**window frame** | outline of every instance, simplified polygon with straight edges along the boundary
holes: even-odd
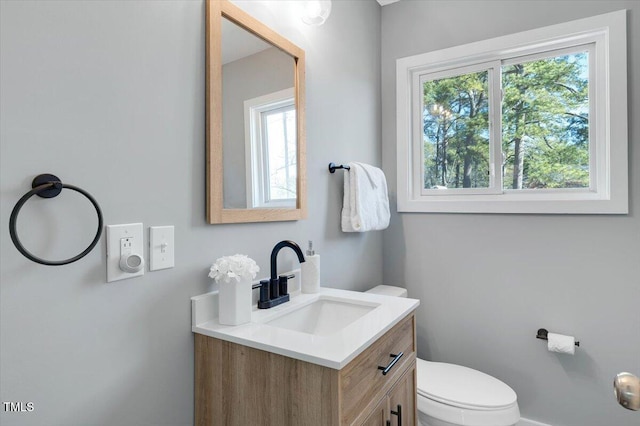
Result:
[[[589,110],[589,188],[563,188],[537,189],[525,188],[521,189],[503,188],[504,193],[546,193],[550,194],[557,193],[569,193],[574,192],[578,193],[597,192],[597,188],[604,187],[605,182],[597,180],[599,176],[604,176],[606,171],[605,154],[601,149],[603,145],[596,143],[598,134],[596,130],[604,125],[603,120],[605,111],[597,106],[595,100],[604,95],[602,88],[598,87],[596,73],[596,48],[597,44],[595,40],[582,44],[578,44],[547,50],[503,60],[502,66],[524,63],[581,52],[588,52],[589,70],[589,84],[588,88]],[[600,92],[597,97],[596,92]]]
[[[513,213],[628,214],[628,200],[626,41],[626,9],[602,15],[399,59],[396,66],[397,108],[397,194],[399,212]],[[491,148],[495,150],[490,170],[500,184],[491,191],[448,189],[423,191],[421,162],[423,158],[421,124],[422,89],[419,84],[423,75],[441,73],[452,70],[498,63],[500,67],[510,63],[522,63],[536,57],[547,57],[555,51],[577,51],[586,45],[594,45],[589,52],[590,144],[590,188],[504,190],[500,174],[496,172],[495,151],[501,153],[501,118],[495,122],[502,115],[494,101],[490,119]],[[488,88],[495,99],[501,99],[501,78]]]
[[[486,188],[428,189],[422,184],[424,177],[424,162],[422,124],[422,113],[424,106],[424,96],[415,96],[414,99],[412,132],[414,141],[420,141],[420,143],[414,143],[412,156],[415,170],[420,169],[420,173],[414,173],[414,180],[413,184],[415,188],[420,188],[420,196],[465,195],[497,194],[499,189],[497,185],[496,178],[500,181],[495,172],[496,150],[501,148],[497,145],[496,125],[493,119],[496,113],[496,104],[490,101],[488,105],[489,111],[488,123],[489,129],[489,152],[490,186]],[[500,61],[490,61],[461,66],[422,73],[418,72],[413,74],[413,85],[412,90],[418,90],[422,93],[424,82],[486,71],[488,72],[488,85],[489,91],[495,91],[495,72],[490,71],[500,66]],[[414,124],[420,122],[420,127]],[[501,127],[497,127],[498,132]]]

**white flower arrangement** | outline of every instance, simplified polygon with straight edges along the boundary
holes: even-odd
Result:
[[[253,280],[260,269],[254,260],[245,255],[240,254],[236,254],[232,256],[225,256],[217,259],[211,267],[210,270],[209,277],[213,278],[216,282],[230,283],[234,280],[238,282],[243,279]]]

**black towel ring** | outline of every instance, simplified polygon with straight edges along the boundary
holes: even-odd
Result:
[[[34,262],[39,263],[44,265],[57,266],[65,265],[76,261],[84,257],[95,247],[99,240],[102,232],[103,224],[103,218],[101,210],[96,200],[90,194],[78,187],[67,184],[63,184],[57,176],[50,174],[40,174],[33,179],[32,184],[32,190],[27,193],[17,202],[12,211],[10,218],[9,229],[11,238],[18,251],[26,257]],[[37,195],[43,198],[53,198],[60,194],[63,188],[74,190],[85,196],[93,205],[96,210],[98,218],[98,229],[94,239],[88,247],[78,255],[68,259],[59,261],[49,261],[35,256],[25,249],[18,237],[16,227],[17,218],[20,211],[23,206],[33,195]]]

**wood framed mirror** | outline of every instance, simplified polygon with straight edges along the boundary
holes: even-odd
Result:
[[[305,74],[304,51],[227,0],[206,0],[206,139],[207,219],[210,224],[227,223],[289,221],[306,218],[306,169],[304,92]]]

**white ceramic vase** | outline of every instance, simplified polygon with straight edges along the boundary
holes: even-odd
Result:
[[[252,309],[251,303],[252,301],[252,284],[251,280],[247,278],[239,281],[233,280],[229,282],[219,281],[219,293],[218,297],[219,309],[219,323],[225,325],[238,325],[250,322]]]

